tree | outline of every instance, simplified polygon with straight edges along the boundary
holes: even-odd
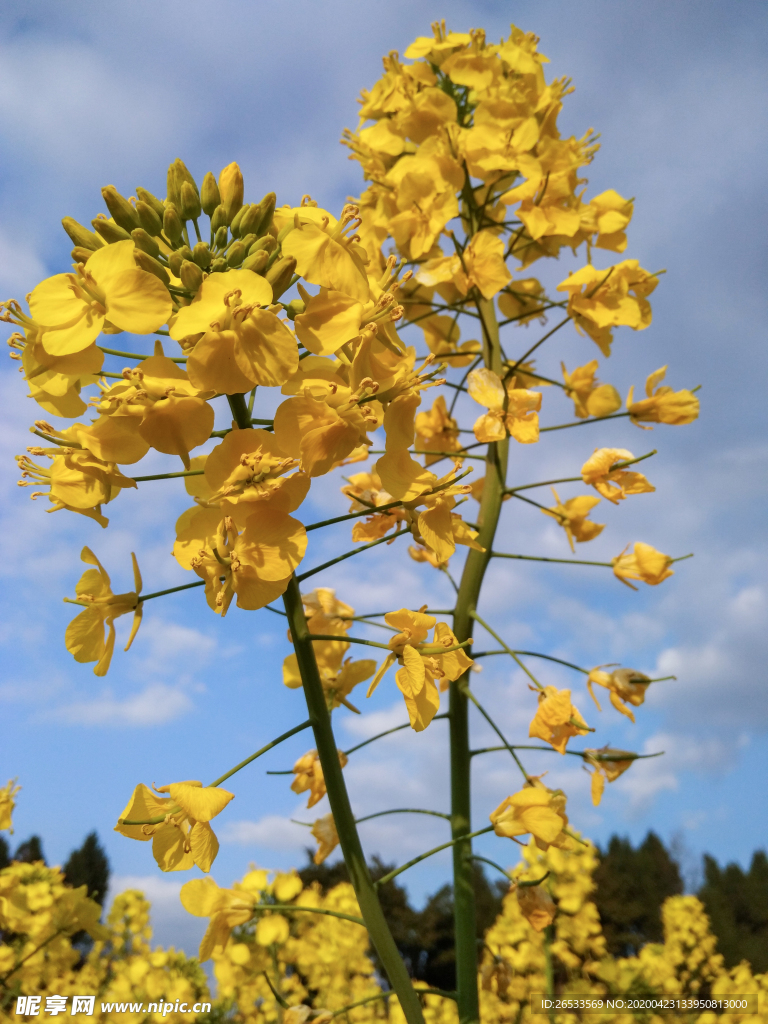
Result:
[[[663,942],[661,907],[667,897],[682,893],[683,887],[678,867],[655,832],[649,832],[644,841],[635,850],[628,838],[612,837],[595,873],[596,890],[594,898],[599,911],[608,950],[614,956],[633,956],[646,942]]]
[[[725,959],[726,966],[733,967],[746,958],[755,972],[762,972],[768,970],[768,859],[764,851],[755,851],[747,873],[737,864],[731,863],[721,869],[716,860],[709,855],[704,856],[705,881],[698,894],[710,918],[712,930],[718,939],[718,949]]]
[[[64,867],[65,881],[74,888],[86,884],[88,896],[103,905],[107,893],[110,871],[108,859],[98,839],[97,833],[93,831],[87,835],[82,845],[71,853]]]
[[[42,842],[39,836],[33,835],[27,840],[21,843],[17,848],[13,858],[16,862],[31,863],[41,861],[45,864],[45,859],[42,848]]]

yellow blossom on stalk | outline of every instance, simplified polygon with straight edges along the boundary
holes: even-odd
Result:
[[[594,539],[604,530],[604,524],[593,523],[586,518],[601,499],[588,495],[577,496],[562,503],[556,491],[551,488],[557,503],[554,507],[542,510],[544,514],[554,517],[565,531],[572,553],[574,549],[574,540],[581,543]]]
[[[504,261],[504,241],[490,230],[483,230],[476,234],[468,244],[461,257],[457,254],[427,260],[415,275],[418,282],[429,287],[446,283],[452,283],[461,295],[467,295],[472,288],[476,288],[484,298],[489,299],[498,293],[511,279],[511,275]]]
[[[289,230],[282,240],[282,251],[284,255],[296,259],[296,272],[310,283],[340,292],[360,302],[367,301],[370,293],[365,267],[368,260],[367,252],[358,244],[358,237],[353,233],[360,223],[358,207],[349,204],[343,208],[340,221],[331,224],[331,215],[322,210],[316,211],[323,216],[321,220],[306,218],[303,209],[295,214],[293,230]]]
[[[462,451],[462,446],[460,441],[457,422],[448,412],[444,396],[440,395],[434,402],[430,410],[418,413],[415,419],[416,443],[418,448],[429,451],[434,451],[436,455],[427,455],[425,462],[426,467],[438,460],[441,454]]]
[[[13,301],[1,304],[7,311],[5,319],[39,332],[39,340],[46,352],[55,356],[64,356],[86,350],[104,329],[146,334],[155,331],[168,321],[172,311],[171,297],[166,287],[157,277],[138,267],[134,259],[135,244],[131,239],[102,247],[89,258],[87,264],[77,264],[76,272],[56,275],[39,283],[29,295],[30,316],[23,314],[18,304]]]
[[[290,787],[293,792],[299,794],[310,790],[307,807],[310,808],[320,801],[327,792],[322,767],[317,750],[311,750],[296,761],[292,770],[296,777]],[[342,750],[338,750],[339,762],[342,768],[346,766],[348,759]]]
[[[212,396],[210,392],[200,392],[176,363],[164,356],[161,343],[157,341],[154,355],[144,360],[136,367],[123,371],[124,382],[104,389],[94,404],[103,417],[91,427],[79,430],[78,435],[83,445],[107,461],[128,462],[139,460],[151,446],[161,453],[179,455],[187,470],[189,466],[189,452],[209,439],[214,423],[214,410],[205,399]],[[139,453],[131,457],[134,445]]]
[[[551,897],[542,886],[529,886],[516,888],[516,897],[520,911],[531,926],[536,932],[540,932],[554,921],[556,913],[556,907]]]
[[[209,606],[218,614],[225,615],[236,594],[238,607],[250,610],[261,608],[284,593],[292,573],[303,559],[307,544],[307,534],[302,524],[281,510],[261,504],[246,518],[244,528],[240,533],[232,517],[226,515],[220,521],[210,547],[201,548],[189,561],[189,566],[206,582],[205,591]]]
[[[610,415],[621,408],[622,402],[617,390],[611,384],[599,384],[595,377],[598,366],[598,360],[593,360],[583,366],[577,367],[570,373],[566,370],[564,362],[561,364],[566,393],[571,397],[574,403],[574,414],[582,420],[591,416],[598,418]]]
[[[459,344],[460,330],[455,318],[439,315],[432,315],[418,321],[424,333],[424,339],[429,349],[442,362],[446,362],[450,367],[460,368],[469,364],[474,356],[480,352],[481,347],[479,341],[473,340]]]
[[[97,567],[85,571],[76,585],[76,600],[64,599],[69,603],[83,605],[84,609],[70,623],[65,632],[65,641],[67,649],[79,663],[97,662],[94,672],[99,677],[107,673],[112,657],[115,640],[114,620],[119,616],[134,612],[133,623],[125,651],[129,649],[140,625],[143,611],[143,602],[138,599],[143,585],[136,558],[132,553],[135,592],[116,595],[112,594],[110,577],[89,547],[83,547],[80,559],[87,564]]]
[[[23,474],[18,486],[47,486],[49,491],[36,491],[29,496],[34,499],[46,495],[53,506],[46,511],[53,512],[64,509],[82,514],[95,520],[104,528],[109,522],[101,513],[101,504],[109,502],[124,488],[136,488],[136,482],[131,478],[124,476],[114,462],[106,462],[97,458],[69,435],[78,435],[73,427],[57,433],[61,445],[54,448],[30,447],[26,450],[33,455],[46,457],[52,460],[50,467],[44,467],[34,462],[27,456],[16,456],[16,461]]]
[[[21,369],[30,389],[30,396],[48,413],[66,418],[73,418],[83,414],[88,407],[79,395],[82,387],[95,383],[104,360],[104,354],[94,343],[79,352],[63,356],[54,356],[46,352],[39,339],[39,333],[28,329],[25,336],[17,332],[7,342],[12,349],[21,351]],[[20,358],[15,350],[10,358]]]
[[[578,328],[583,329],[596,343],[605,356],[609,356],[613,326],[628,326],[637,331],[648,327],[651,321],[651,308],[647,298],[653,291],[658,283],[658,277],[640,268],[638,260],[626,260],[602,271],[589,264],[573,273],[563,282],[557,286],[557,290],[569,293],[568,312]]]
[[[422,731],[428,726],[439,708],[440,699],[436,679],[440,680],[440,690],[447,689],[451,681],[458,679],[473,663],[461,648],[440,653],[440,648],[457,648],[458,641],[446,623],[437,623],[434,616],[404,609],[386,614],[384,618],[387,624],[401,630],[387,642],[392,651],[384,660],[369,687],[367,695],[370,697],[391,665],[397,662],[402,666],[396,674],[396,682],[405,699],[411,726],[417,732]],[[435,628],[432,644],[426,642],[428,631]]]
[[[525,278],[513,281],[498,294],[497,301],[499,309],[504,317],[519,324],[527,324],[537,317],[545,323],[543,308],[548,301],[541,283],[535,278]]]
[[[603,667],[598,667],[591,670],[587,682],[587,687],[599,711],[601,708],[592,688],[594,683],[609,690],[610,703],[620,712],[634,722],[634,714],[626,705],[640,706],[644,702],[648,685],[652,682],[649,677],[635,670],[627,668],[616,669],[609,673],[604,671]]]
[[[351,618],[354,614],[354,608],[337,598],[335,590],[331,588],[319,587],[307,594],[302,594],[302,602],[311,631],[313,627],[313,620],[321,618],[331,626],[333,631],[338,630],[344,632],[351,627]],[[325,631],[324,627],[313,631],[318,632]]]
[[[518,442],[526,444],[538,441],[539,437],[538,411],[541,407],[542,394],[530,390],[517,388],[515,376],[508,380],[505,385],[494,371],[487,369],[472,370],[468,377],[468,388],[471,398],[490,410],[477,420],[474,426],[475,437],[481,442],[502,441],[509,433]]]
[[[529,729],[529,738],[539,738],[552,745],[559,753],[564,754],[568,740],[575,736],[579,736],[591,731],[577,709],[571,702],[571,690],[559,690],[553,686],[547,686],[538,693],[538,707]]]
[[[595,769],[590,773],[591,785],[591,796],[594,807],[600,804],[606,781],[613,782],[631,766],[635,757],[629,756],[629,752],[610,748],[606,746],[599,749],[588,748],[584,751],[586,764]]]
[[[214,952],[222,952],[227,943],[232,929],[247,922],[253,917],[257,896],[243,884],[238,884],[232,889],[220,889],[211,878],[190,880],[182,886],[180,896],[182,904],[187,911],[195,916],[211,918],[199,949],[199,958],[202,963],[208,960]]]
[[[625,230],[631,220],[633,213],[633,200],[626,200],[613,189],[609,189],[590,200],[588,204],[582,205],[580,211],[581,230],[589,235],[597,234],[593,243],[596,247],[622,253],[626,248],[627,242]]]
[[[667,365],[648,376],[646,383],[646,398],[637,402],[633,400],[634,386],[631,386],[627,398],[627,408],[632,422],[639,426],[643,422],[655,422],[676,425],[691,423],[699,417],[699,400],[688,388],[675,392],[668,385],[658,386],[666,375]]]
[[[0,831],[9,830],[13,835],[12,820],[12,815],[15,805],[15,796],[20,791],[21,787],[15,784],[15,780],[9,780],[6,786],[0,789]]]
[[[612,559],[613,571],[615,575],[620,581],[633,589],[638,589],[628,580],[632,579],[656,586],[675,573],[668,567],[673,561],[671,557],[660,552],[651,546],[642,542],[635,542],[632,554],[628,552],[628,547],[618,556]]]
[[[318,849],[313,859],[315,864],[322,864],[339,843],[339,839],[332,813],[316,820],[310,832],[318,843]]]
[[[186,870],[195,865],[208,872],[219,850],[218,841],[209,823],[234,798],[234,794],[220,788],[204,787],[200,781],[185,781],[161,787],[153,791],[144,785],[139,784],[118,820],[114,830],[125,836],[141,841],[152,841],[153,856],[162,871]],[[167,793],[168,797],[156,795]]]
[[[551,791],[536,780],[526,785],[521,791],[506,798],[490,816],[496,836],[511,838],[530,833],[539,848],[545,850],[551,845],[562,848],[568,848],[570,841],[564,830],[567,826],[568,820],[565,811],[566,798],[560,790]]]
[[[581,474],[584,482],[591,485],[605,498],[615,504],[630,494],[655,492],[655,488],[651,485],[643,474],[622,468],[611,469],[615,464],[635,459],[632,453],[625,449],[602,448],[595,449],[593,455],[582,465]]]
[[[352,526],[352,539],[355,543],[372,541],[381,538],[390,530],[396,528],[409,518],[408,511],[402,507],[392,508],[378,514],[375,513],[376,508],[395,501],[390,493],[383,488],[381,480],[377,473],[361,472],[347,478],[347,484],[341,488],[342,493],[351,498],[350,512],[362,511],[368,507],[372,514],[365,519],[357,519]]]

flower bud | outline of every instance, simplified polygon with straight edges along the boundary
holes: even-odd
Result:
[[[251,270],[259,274],[265,270],[269,259],[269,255],[265,250],[261,249],[250,255],[243,261],[241,268]]]
[[[133,207],[111,184],[101,189],[101,193],[107,207],[115,223],[128,232],[139,225],[139,219]]]
[[[226,271],[228,268],[227,260],[222,257],[217,257],[211,265],[210,270],[211,273],[216,273]]]
[[[253,242],[249,250],[249,255],[254,254],[256,251],[263,250],[270,254],[277,248],[277,242],[273,235],[267,234]]]
[[[289,287],[292,278],[295,272],[297,261],[294,257],[282,257],[274,263],[265,276],[267,280],[271,284],[273,291],[273,299],[277,300],[282,293]]]
[[[216,180],[212,172],[207,172],[203,180],[201,192],[201,202],[202,208],[206,215],[210,217],[221,202],[221,198]]]
[[[102,217],[97,217],[92,221],[92,225],[96,231],[108,244],[131,239],[130,234],[112,221]]]
[[[269,228],[273,218],[276,202],[276,195],[273,191],[265,195],[258,205],[261,210],[262,215],[258,227],[254,229],[257,234],[263,234],[267,232]]]
[[[102,247],[104,243],[98,235],[88,230],[73,218],[69,217],[62,218],[62,225],[72,241],[77,246],[94,251]]]
[[[182,160],[178,159],[169,165],[167,173],[167,201],[173,204],[177,209],[181,209],[181,186],[185,180],[189,182],[196,191],[197,191],[194,181]]]
[[[240,239],[245,248],[246,252],[249,252],[251,246],[256,240],[255,234],[251,233],[244,236]]]
[[[200,217],[202,209],[200,198],[197,192],[188,181],[184,181],[181,185],[180,195],[181,203],[180,211],[182,220],[196,220]]]
[[[161,221],[164,213],[164,203],[150,192],[138,186],[136,189],[137,200],[144,203],[153,209]]]
[[[232,219],[231,221],[230,230],[233,236],[237,238],[241,236],[241,221],[250,208],[248,204],[244,204]]]
[[[231,224],[234,217],[243,205],[244,185],[242,173],[237,163],[233,162],[221,171],[218,181],[218,185],[221,197],[221,202],[225,209],[227,216],[227,223]]]
[[[228,235],[227,226],[221,226],[216,230],[214,240],[214,247],[218,249],[223,249],[227,246]]]
[[[230,267],[239,267],[243,261],[247,251],[242,242],[238,240],[231,245],[226,256],[227,262]]]
[[[195,263],[186,259],[182,261],[179,275],[184,287],[193,292],[197,292],[203,281],[203,273],[199,266]]]
[[[300,299],[292,299],[284,308],[289,319],[293,321],[297,315],[302,314],[305,310],[306,305],[304,301]]]
[[[159,246],[151,236],[151,235],[142,228],[136,228],[130,233],[138,249],[155,258],[159,255],[161,251]]]
[[[220,204],[216,208],[211,216],[211,227],[214,233],[218,232],[219,228],[227,226],[227,215],[224,206]]]
[[[171,253],[168,260],[170,270],[174,277],[179,278],[180,274],[181,266],[185,258],[177,250],[176,252]]]
[[[177,245],[182,237],[183,228],[182,223],[175,205],[169,203],[165,208],[163,219],[163,229],[166,236],[173,245]]]
[[[239,225],[240,236],[243,237],[248,234],[253,232],[256,237],[258,234],[258,228],[261,222],[263,215],[261,204],[253,204],[243,208],[241,218]]]
[[[71,251],[71,258],[76,263],[86,263],[93,254],[93,250],[85,248],[81,246],[75,246]]]
[[[201,269],[206,270],[209,266],[211,262],[211,254],[208,244],[201,241],[194,246],[192,257],[193,260]]]
[[[138,201],[136,205],[136,210],[141,227],[151,236],[157,236],[161,234],[163,227],[162,216],[159,216],[153,207],[142,201]]]
[[[134,250],[134,261],[139,268],[152,274],[160,280],[167,287],[170,283],[170,278],[166,270],[160,263],[147,253],[138,248]]]

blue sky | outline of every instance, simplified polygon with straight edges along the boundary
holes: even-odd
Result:
[[[609,558],[637,538],[677,555],[696,551],[662,587],[632,593],[596,569],[495,565],[483,611],[507,639],[589,665],[616,661],[679,679],[652,689],[634,727],[605,706],[601,717],[570,674],[541,670],[541,679],[574,687],[575,701],[603,741],[667,755],[635,765],[593,810],[579,762],[547,755],[529,765],[568,790],[573,823],[598,842],[616,831],[640,839],[650,827],[677,844],[690,871],[703,851],[745,863],[764,842],[766,694],[765,412],[766,7],[756,3],[670,4],[661,0],[488,3],[250,2],[65,4],[15,0],[0,10],[0,123],[6,156],[0,168],[0,294],[22,298],[40,278],[66,268],[70,245],[58,222],[67,213],[86,223],[102,209],[99,188],[110,182],[127,195],[140,185],[162,194],[167,164],[180,155],[197,177],[238,159],[251,200],[274,188],[280,202],[296,203],[305,191],[333,211],[361,188],[360,175],[336,139],[356,122],[356,94],[379,76],[381,54],[405,46],[440,16],[458,31],[483,25],[492,39],[508,31],[509,20],[540,35],[551,76],[569,75],[575,86],[559,122],[564,133],[600,132],[602,148],[589,172],[591,196],[609,187],[637,199],[627,254],[649,270],[668,269],[653,297],[654,323],[646,332],[620,331],[602,375],[622,392],[666,362],[673,387],[701,385],[702,416],[695,425],[643,433],[622,421],[558,433],[531,449],[515,448],[511,473],[520,482],[571,474],[597,444],[660,451],[647,467],[657,491],[595,518],[609,524],[584,557]],[[119,586],[129,589],[131,549],[137,552],[148,591],[187,581],[170,556],[172,520],[189,504],[180,486],[155,482],[109,506],[110,529],[62,512],[50,517],[17,486],[13,455],[24,450],[36,411],[11,363],[0,372],[3,615],[0,625],[1,778],[20,777],[16,840],[38,831],[50,862],[61,862],[93,827],[106,845],[118,885],[141,884],[155,901],[157,937],[193,948],[196,930],[177,905],[178,876],[160,876],[148,848],[110,831],[135,783],[215,776],[302,718],[301,695],[281,687],[280,664],[288,649],[281,622],[267,612],[212,616],[195,592],[152,602],[131,654],[118,653],[105,681],[70,660],[62,641],[83,543],[92,544]],[[311,744],[301,735],[236,779],[237,799],[218,821],[222,847],[212,875],[227,885],[253,862],[278,868],[303,862],[304,831],[287,818],[314,819],[288,791],[289,780],[263,771],[289,767]],[[418,737],[403,733],[354,755],[346,772],[356,806],[372,811],[403,802],[444,810],[448,799],[443,722]],[[439,578],[390,549],[378,550],[316,578],[363,611],[428,601],[449,608],[450,596]],[[512,736],[524,737],[531,700],[519,674],[488,658],[473,685]],[[508,550],[567,556],[563,535],[536,511],[510,501],[502,527]],[[416,837],[412,822],[391,817],[361,827],[368,852],[401,859],[443,839],[439,824]],[[391,679],[366,703],[363,717],[338,719],[345,746],[405,718],[403,706]],[[518,783],[503,755],[487,755],[475,774],[476,825]],[[569,328],[541,359],[542,372],[585,362],[598,352]],[[405,877],[417,902],[448,878],[448,861],[439,856]],[[340,511],[335,480],[314,486],[305,521]],[[308,565],[347,548],[348,526],[320,538]],[[544,423],[568,419],[568,405],[546,393]],[[514,852],[487,836],[481,851],[511,864]],[[148,465],[174,470],[170,457],[155,455]],[[553,283],[565,276],[567,264],[549,270]]]

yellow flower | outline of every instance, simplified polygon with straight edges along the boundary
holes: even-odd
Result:
[[[599,384],[595,378],[598,361],[593,360],[583,366],[577,367],[570,373],[565,369],[565,364],[561,363],[566,393],[573,399],[575,415],[582,420],[591,416],[598,418],[610,415],[621,408],[621,399],[616,389],[610,384]]]
[[[195,916],[210,917],[210,922],[199,948],[199,958],[202,963],[208,960],[214,952],[223,952],[233,928],[246,923],[253,917],[257,898],[244,884],[238,884],[232,889],[220,889],[211,878],[203,878],[190,880],[181,887],[180,896],[182,904],[187,911]]]
[[[462,447],[456,420],[448,412],[445,399],[441,394],[434,402],[430,410],[418,413],[415,419],[416,443],[419,450],[435,451],[436,455],[428,455],[424,461],[427,467],[439,459],[439,454],[461,451]]]
[[[104,353],[94,344],[78,352],[63,356],[54,356],[47,353],[39,339],[41,333],[27,329],[26,337],[18,333],[13,334],[8,342],[12,349],[21,349],[21,359],[24,376],[30,388],[30,396],[48,413],[66,418],[74,418],[85,413],[87,406],[80,396],[81,388],[96,382],[104,359]],[[16,358],[16,353],[12,353],[12,358]]]
[[[311,830],[311,833],[318,843],[318,849],[313,859],[315,864],[322,864],[339,843],[339,839],[332,813],[328,815],[316,820]]]
[[[620,462],[632,460],[634,456],[628,450],[612,448],[595,449],[593,454],[582,466],[581,472],[584,482],[593,486],[605,498],[615,504],[630,494],[655,492],[655,488],[651,485],[643,474],[620,468],[612,470],[613,466]]]
[[[358,338],[363,322],[366,305],[357,299],[336,290],[322,288],[317,296],[310,296],[299,286],[305,305],[304,311],[295,317],[295,328],[297,337],[308,350],[320,356],[331,355],[348,342]]]
[[[597,749],[586,748],[585,753],[585,761],[595,770],[590,774],[591,784],[591,797],[594,806],[598,806],[601,800],[606,781],[613,782],[622,774],[631,767],[634,759],[628,752],[605,747]]]
[[[85,571],[76,586],[77,599],[64,599],[69,603],[83,605],[84,609],[67,627],[65,635],[66,648],[79,663],[97,661],[94,674],[101,677],[107,673],[113,653],[115,638],[114,619],[130,612],[134,613],[133,624],[125,651],[129,650],[140,624],[144,605],[139,599],[142,582],[136,558],[132,553],[134,578],[136,591],[113,596],[109,575],[89,547],[83,547],[80,557],[85,563],[96,567]]]
[[[636,542],[632,553],[627,553],[629,545],[619,556],[612,559],[613,571],[618,579],[633,589],[638,589],[628,582],[631,578],[656,586],[675,573],[668,567],[673,561],[671,557],[660,552],[651,546],[642,542]]]
[[[67,445],[68,435],[74,432],[72,428],[58,433],[62,446],[49,449],[34,447],[27,448],[31,454],[51,458],[51,467],[44,467],[35,463],[27,456],[17,456],[16,460],[22,473],[19,486],[48,486],[48,492],[37,491],[30,496],[34,499],[46,493],[52,505],[48,512],[65,509],[82,514],[94,519],[104,528],[109,522],[101,513],[101,504],[109,502],[119,493],[120,489],[137,486],[134,480],[123,475],[115,463],[108,463],[95,457],[86,449],[80,448],[78,442],[74,440],[74,447]]]
[[[239,533],[232,517],[225,516],[218,524],[210,547],[204,547],[188,561],[190,566],[206,583],[205,590],[209,606],[218,614],[225,615],[235,594],[238,607],[250,610],[259,609],[284,593],[293,572],[303,558],[307,543],[307,534],[302,524],[281,510],[262,503],[245,521],[245,528]],[[220,513],[216,509],[215,516],[219,519]]]
[[[278,914],[267,914],[261,913],[256,928],[255,937],[257,944],[266,947],[283,943],[289,938],[290,928],[286,918]]]
[[[574,539],[578,542],[585,542],[596,538],[604,528],[604,524],[597,524],[585,519],[601,499],[588,495],[581,495],[568,500],[563,504],[554,488],[552,488],[557,504],[552,508],[541,510],[546,514],[556,519],[566,532],[571,551],[574,551]]]
[[[424,339],[430,351],[442,361],[453,367],[461,368],[469,364],[475,355],[479,353],[481,349],[479,341],[473,340],[459,344],[460,330],[456,320],[450,316],[434,315],[423,319],[419,318],[418,322],[424,333]],[[415,315],[411,309],[410,315]]]
[[[596,247],[623,253],[627,244],[625,229],[631,220],[633,213],[633,201],[625,199],[612,188],[594,197],[588,204],[581,207],[580,214],[582,230],[598,236],[593,243]]]
[[[205,787],[198,781],[185,781],[164,786],[154,791],[142,784],[137,785],[114,830],[125,836],[141,841],[152,841],[153,856],[162,871],[186,870],[196,865],[208,873],[219,848],[218,841],[209,823],[234,798],[233,794],[219,788]],[[168,797],[155,795],[167,793]],[[129,824],[135,820],[140,824]]]
[[[504,317],[519,324],[526,324],[538,316],[544,322],[544,317],[541,311],[547,303],[544,288],[536,278],[525,278],[514,281],[498,294],[497,300],[499,309]]]
[[[546,686],[538,695],[538,708],[529,728],[529,738],[539,738],[552,745],[555,750],[564,755],[567,742],[571,737],[578,736],[590,731],[577,709],[571,702],[571,690],[559,690],[553,686]]]
[[[322,617],[334,629],[345,631],[351,627],[351,618],[354,614],[354,609],[350,606],[336,597],[335,590],[331,588],[319,587],[307,594],[302,594],[302,602],[304,610],[311,628],[313,618]],[[325,628],[314,630],[318,632],[326,632]]]
[[[52,355],[63,356],[79,352],[89,347],[105,327],[137,334],[150,334],[168,321],[173,309],[169,292],[157,277],[137,267],[134,257],[135,246],[133,240],[124,240],[102,247],[89,258],[87,264],[79,264],[75,273],[55,275],[38,284],[29,296],[30,315],[34,326],[41,330],[40,341],[45,351]]]
[[[437,623],[434,616],[403,609],[385,614],[385,623],[400,630],[388,643],[393,652],[385,658],[369,687],[367,696],[371,696],[386,672],[396,661],[402,666],[396,674],[396,684],[403,694],[413,731],[423,731],[430,723],[439,709],[440,697],[435,680],[439,678],[441,691],[447,689],[451,681],[458,679],[473,663],[461,648],[440,653],[440,648],[456,648],[458,641],[446,623]],[[425,643],[428,632],[433,626],[435,630],[432,644]]]
[[[506,387],[495,372],[486,368],[471,371],[468,378],[468,388],[470,397],[490,410],[477,420],[474,426],[474,433],[479,442],[502,441],[508,433],[519,442],[527,444],[538,441],[539,435],[538,413],[542,397],[540,393],[517,388],[514,376],[506,382]]]
[[[559,847],[570,845],[564,830],[568,823],[565,813],[565,798],[561,791],[550,791],[538,781],[534,784],[528,784],[521,791],[506,798],[490,816],[496,835],[509,838],[530,833],[540,848],[546,850],[551,844]]]
[[[222,273],[210,274],[204,281],[190,305],[181,308],[173,318],[170,328],[170,336],[180,342],[186,338],[211,331],[222,331],[230,328],[234,319],[241,313],[270,305],[273,297],[272,287],[265,278],[249,270],[237,269]]]
[[[79,428],[77,434],[80,441],[100,458],[121,463],[136,461],[151,447],[166,454],[179,455],[187,470],[189,466],[189,451],[209,440],[215,415],[205,398],[212,396],[210,392],[200,392],[178,365],[163,355],[162,345],[157,341],[154,355],[142,361],[138,366],[123,371],[124,382],[104,389],[95,407],[104,416],[89,428]]]
[[[324,475],[341,462],[361,444],[371,444],[366,432],[379,426],[380,419],[370,403],[358,404],[359,397],[348,388],[336,388],[322,400],[312,396],[310,388],[306,388],[303,396],[288,399],[279,406],[274,419],[275,438],[280,446],[293,457],[301,460],[302,469],[312,477]]]
[[[598,667],[591,670],[587,682],[587,687],[599,711],[601,708],[592,688],[596,684],[608,689],[610,701],[617,711],[634,721],[634,714],[626,705],[640,706],[644,701],[650,680],[648,676],[629,668],[616,669],[609,673],[604,671],[602,667]]]
[[[455,551],[457,543],[481,551],[486,550],[475,541],[479,533],[467,525],[458,514],[452,511],[455,504],[454,492],[460,488],[449,488],[443,491],[417,499],[418,503],[422,502],[428,507],[416,516],[408,510],[412,534],[417,542],[433,553],[438,564],[446,564]],[[469,491],[466,485],[461,491]]]
[[[556,913],[556,907],[550,895],[540,886],[528,886],[522,887],[518,886],[516,890],[516,897],[520,911],[525,918],[535,931],[540,932],[554,921]]]
[[[698,418],[699,410],[699,400],[688,388],[675,392],[667,385],[657,387],[666,375],[667,366],[664,366],[648,376],[646,383],[646,398],[637,402],[633,402],[634,386],[630,387],[627,399],[627,409],[634,424],[640,425],[641,421],[664,423],[672,425],[680,425],[690,423]]]
[[[568,311],[576,326],[584,330],[598,345],[605,356],[609,356],[612,337],[612,326],[629,326],[636,330],[644,329],[651,324],[651,308],[647,298],[654,290],[658,282],[657,277],[640,268],[638,260],[626,260],[605,270],[588,265],[573,273],[563,282],[557,286],[557,290],[568,292]]]
[[[491,298],[510,281],[511,275],[504,262],[504,241],[490,230],[484,230],[472,237],[463,254],[463,259],[456,255],[427,260],[416,274],[416,280],[425,285],[432,286],[448,282],[452,283],[462,295],[466,295],[475,286],[485,299]]]
[[[315,215],[312,220],[308,219],[303,208],[295,214],[295,227],[284,236],[282,243],[282,254],[296,259],[296,272],[309,282],[344,294],[360,302],[366,302],[369,298],[369,286],[365,268],[368,258],[364,249],[358,245],[356,235],[350,235],[360,224],[358,207],[348,204],[343,209],[340,220],[332,225],[330,215],[322,211],[316,211],[324,216],[319,223]]]
[[[312,807],[324,797],[327,792],[322,767],[317,750],[311,750],[296,761],[292,770],[296,777],[290,787],[293,792],[299,794],[309,790],[310,794],[307,807]],[[346,765],[348,760],[343,751],[338,750],[339,762],[343,769]]]
[[[12,820],[12,815],[15,805],[15,797],[22,787],[15,785],[15,780],[9,780],[6,786],[0,789],[0,831],[9,830],[13,835]]]

